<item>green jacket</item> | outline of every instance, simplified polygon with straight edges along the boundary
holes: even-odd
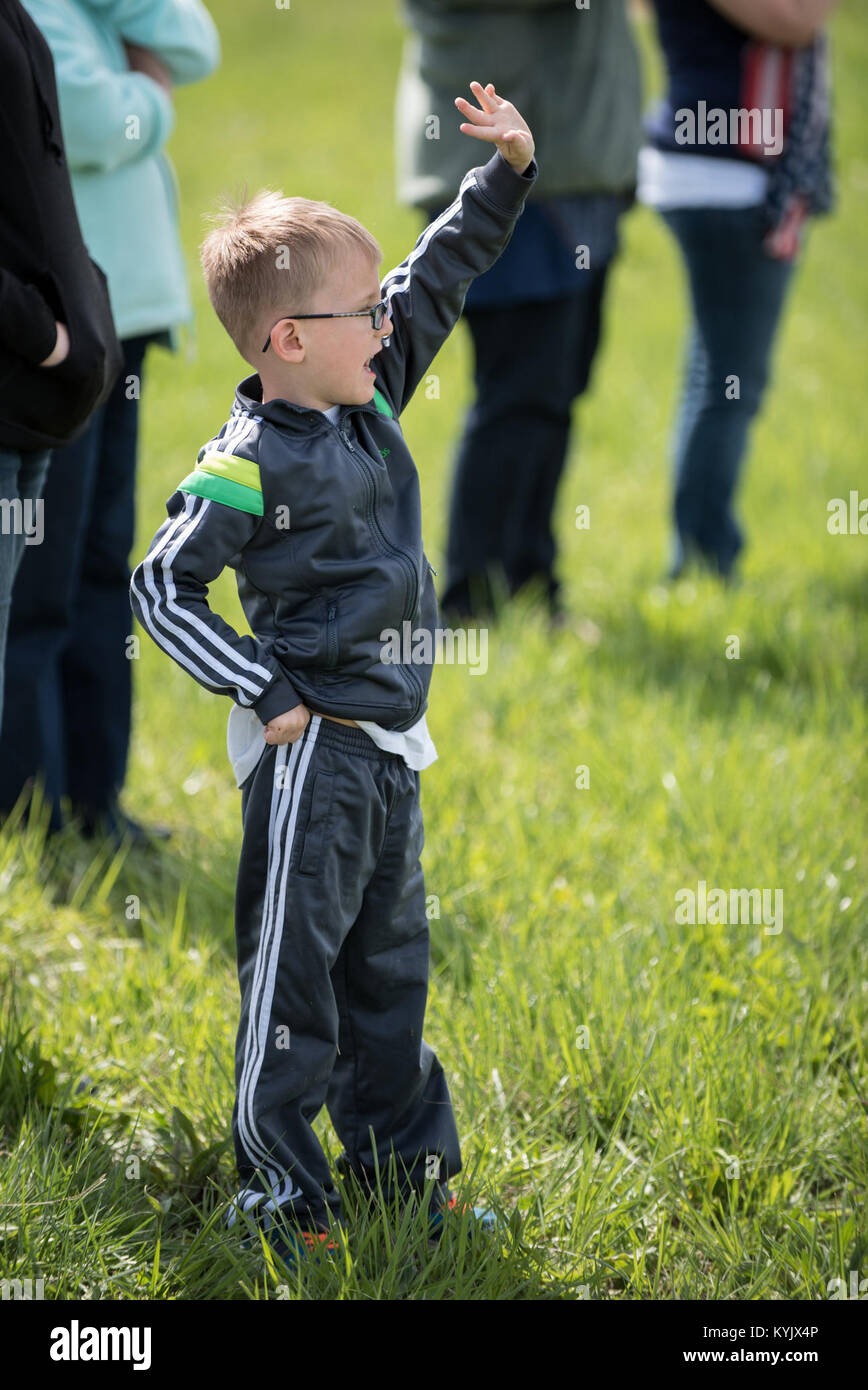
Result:
[[[640,133],[641,86],[638,57],[627,18],[625,0],[592,0],[587,9],[578,8],[573,0],[402,0],[404,17],[411,31],[406,42],[396,101],[396,153],[398,198],[416,207],[447,202],[464,173],[480,161],[480,142],[458,131],[462,119],[453,102],[458,94],[470,98],[469,81],[493,82],[499,94],[513,102],[532,128],[540,170],[532,198],[581,193],[623,193],[633,190]]]

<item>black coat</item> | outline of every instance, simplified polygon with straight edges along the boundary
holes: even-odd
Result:
[[[91,413],[104,401],[120,369],[121,355],[114,329],[105,276],[88,256],[79,225],[62,141],[53,62],[47,43],[18,0],[0,0],[0,448],[29,451],[65,445],[81,434]],[[38,366],[52,352],[56,339],[55,319],[66,324],[70,337],[70,354],[62,364],[48,369]]]

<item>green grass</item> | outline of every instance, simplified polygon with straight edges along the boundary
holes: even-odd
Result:
[[[866,1218],[866,906],[863,811],[866,538],[827,534],[826,502],[864,484],[868,167],[863,93],[868,27],[854,0],[834,20],[841,207],[814,228],[780,340],[775,385],[755,437],[741,505],[750,541],[742,587],[725,593],[709,582],[660,587],[667,543],[668,443],[679,376],[685,293],[674,248],[654,215],[639,209],[628,220],[593,390],[578,410],[573,452],[559,499],[558,532],[573,625],[552,636],[531,600],[518,604],[491,638],[487,675],[440,666],[428,718],[441,758],[423,777],[428,893],[437,897],[427,1035],[448,1069],[467,1166],[459,1191],[498,1206],[507,1226],[500,1260],[470,1244],[463,1224],[432,1254],[416,1223],[385,1212],[357,1218],[348,1253],[287,1283],[257,1251],[241,1251],[221,1223],[234,1180],[229,1128],[237,996],[231,911],[241,812],[225,754],[226,703],[205,693],[144,639],[138,664],[136,738],[126,802],[140,818],[170,823],[175,837],[160,854],[97,852],[69,833],[47,846],[37,823],[0,832],[2,996],[0,1023],[0,1273],[44,1280],[48,1298],[825,1298],[829,1279],[868,1269]],[[394,265],[419,233],[418,216],[394,204],[391,102],[402,40],[392,4],[294,4],[290,12],[218,2],[226,61],[217,79],[179,94],[173,154],[184,193],[183,230],[192,267],[204,215],[224,188],[271,186],[332,201],[365,221]],[[138,557],[164,515],[164,501],[226,414],[243,365],[215,323],[194,268],[200,343],[196,361],[152,355],[143,403]],[[439,355],[440,400],[415,399],[403,421],[422,476],[427,548],[440,575],[450,455],[470,396],[468,346],[462,325]],[[675,923],[675,893],[698,883],[783,889],[784,930]],[[214,605],[240,623],[231,577],[213,586]],[[573,525],[578,504],[590,506],[590,530]],[[319,1130],[333,1154],[338,1146],[324,1115]],[[740,660],[724,656],[729,637],[740,637]],[[576,789],[577,766],[590,768],[590,787]]]

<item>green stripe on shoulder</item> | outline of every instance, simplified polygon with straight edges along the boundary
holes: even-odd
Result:
[[[179,491],[200,496],[253,515],[263,516],[263,504],[259,466],[253,461],[233,454],[214,451],[204,453],[197,463],[195,470],[179,484]]]
[[[390,418],[393,418],[393,412],[387,401],[378,388],[374,388],[374,401],[379,412]]]
[[[230,453],[210,452],[203,455],[197,463],[197,469],[235,482],[261,492],[260,473],[258,464],[248,459]]]
[[[260,490],[235,481],[227,477],[198,468],[179,484],[178,490],[190,494],[197,495],[247,513],[260,516],[264,514],[262,494]]]

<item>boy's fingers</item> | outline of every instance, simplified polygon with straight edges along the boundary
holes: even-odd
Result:
[[[504,133],[492,125],[481,126],[463,123],[458,127],[462,133],[489,141],[505,143],[513,140],[526,141],[529,133],[521,130],[509,130]]]
[[[469,84],[483,109],[490,113],[495,110],[500,101],[477,81],[473,81]]]
[[[491,115],[474,106],[463,97],[459,97],[455,99],[455,105],[468,117],[480,124],[489,124],[492,119]]]

